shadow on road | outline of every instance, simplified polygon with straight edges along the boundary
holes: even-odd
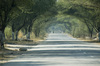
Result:
[[[61,40],[57,41],[57,40],[52,41],[54,40],[50,41],[46,41],[47,43],[42,44],[44,43],[40,43],[43,45],[46,44],[44,45],[51,44],[53,43],[54,44],[79,44],[92,43],[100,43],[100,42],[96,41],[71,41]]]
[[[36,61],[38,62],[30,62],[26,61],[25,63],[25,61],[23,62],[19,61],[21,62],[9,62],[10,66],[43,66],[49,63],[40,62]],[[9,64],[7,63],[3,64],[0,64],[0,66],[8,66],[5,64]]]
[[[3,64],[0,65],[1,66],[8,66],[6,65],[13,66],[48,66],[48,65],[52,66],[57,64],[61,64],[59,62],[63,63],[63,64],[65,63],[66,64],[70,63],[68,64],[73,64],[73,65],[74,66],[74,64],[85,64],[87,64],[83,66],[85,66],[89,64],[90,64],[89,66],[91,66],[92,63],[93,64],[100,64],[99,57],[100,59],[100,46],[96,45],[96,46],[91,43],[96,43],[92,41],[93,42],[89,41],[73,41],[57,40],[52,41],[54,40],[49,41],[51,40],[49,40],[47,41],[40,42],[42,43],[40,44],[35,47],[31,47],[31,49],[33,49],[32,51],[28,51],[24,53],[20,56],[19,57],[14,59],[7,63]],[[17,55],[17,54],[20,55],[17,53],[14,54]],[[26,48],[28,48],[27,46]],[[56,62],[57,60],[58,62]],[[61,59],[63,60],[60,60]],[[65,60],[67,61],[64,61]]]

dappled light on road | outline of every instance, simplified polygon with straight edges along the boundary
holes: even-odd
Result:
[[[39,44],[39,45],[29,48],[27,52],[16,58],[12,60],[8,61],[9,62],[1,65],[0,66],[13,66],[11,65],[18,66],[67,66],[65,65],[70,66],[100,66],[100,45],[95,44],[81,41],[66,34],[60,33],[62,34],[49,34],[47,38],[48,39],[44,41]]]

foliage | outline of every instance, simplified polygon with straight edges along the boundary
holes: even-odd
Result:
[[[30,38],[30,32],[35,34],[35,37],[43,37],[48,33],[46,32],[51,32],[55,31],[60,32],[65,32],[69,33],[75,37],[81,37],[85,38],[86,36],[90,36],[92,39],[92,35],[94,35],[99,32],[100,32],[100,25],[99,27],[100,21],[100,4],[100,0],[0,0],[0,32],[1,30],[4,34],[4,29],[5,30],[5,34],[5,36],[9,29],[11,31],[8,27],[7,28],[5,27],[8,26],[8,25],[12,27],[12,31],[15,32],[21,30],[25,35],[29,35],[28,37]],[[11,35],[8,32],[9,36]]]
[[[6,39],[11,39],[12,34],[11,31],[12,33],[11,27],[7,26],[5,29],[5,34],[6,38],[5,36]]]

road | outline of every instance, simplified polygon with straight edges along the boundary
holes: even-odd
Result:
[[[20,56],[16,58],[9,61],[7,62],[9,63],[1,64],[0,66],[100,66],[100,45],[95,44],[91,43],[85,42],[80,41],[74,38],[62,33],[63,34],[49,34],[49,35],[46,40],[42,42],[38,45],[32,48],[28,49],[28,52],[27,53]]]

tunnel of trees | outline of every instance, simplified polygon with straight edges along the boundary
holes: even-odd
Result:
[[[19,40],[19,38],[29,39],[33,39],[33,37],[38,38],[39,38],[43,39],[48,33],[55,32],[59,32],[68,33],[72,35],[73,37],[82,38],[90,37],[92,39],[94,37],[96,37],[97,33],[100,37],[99,32],[100,34],[100,0],[0,0],[0,49],[3,49],[4,47],[4,40]],[[22,34],[22,35],[20,38],[19,35]],[[100,38],[99,39],[100,41]]]

